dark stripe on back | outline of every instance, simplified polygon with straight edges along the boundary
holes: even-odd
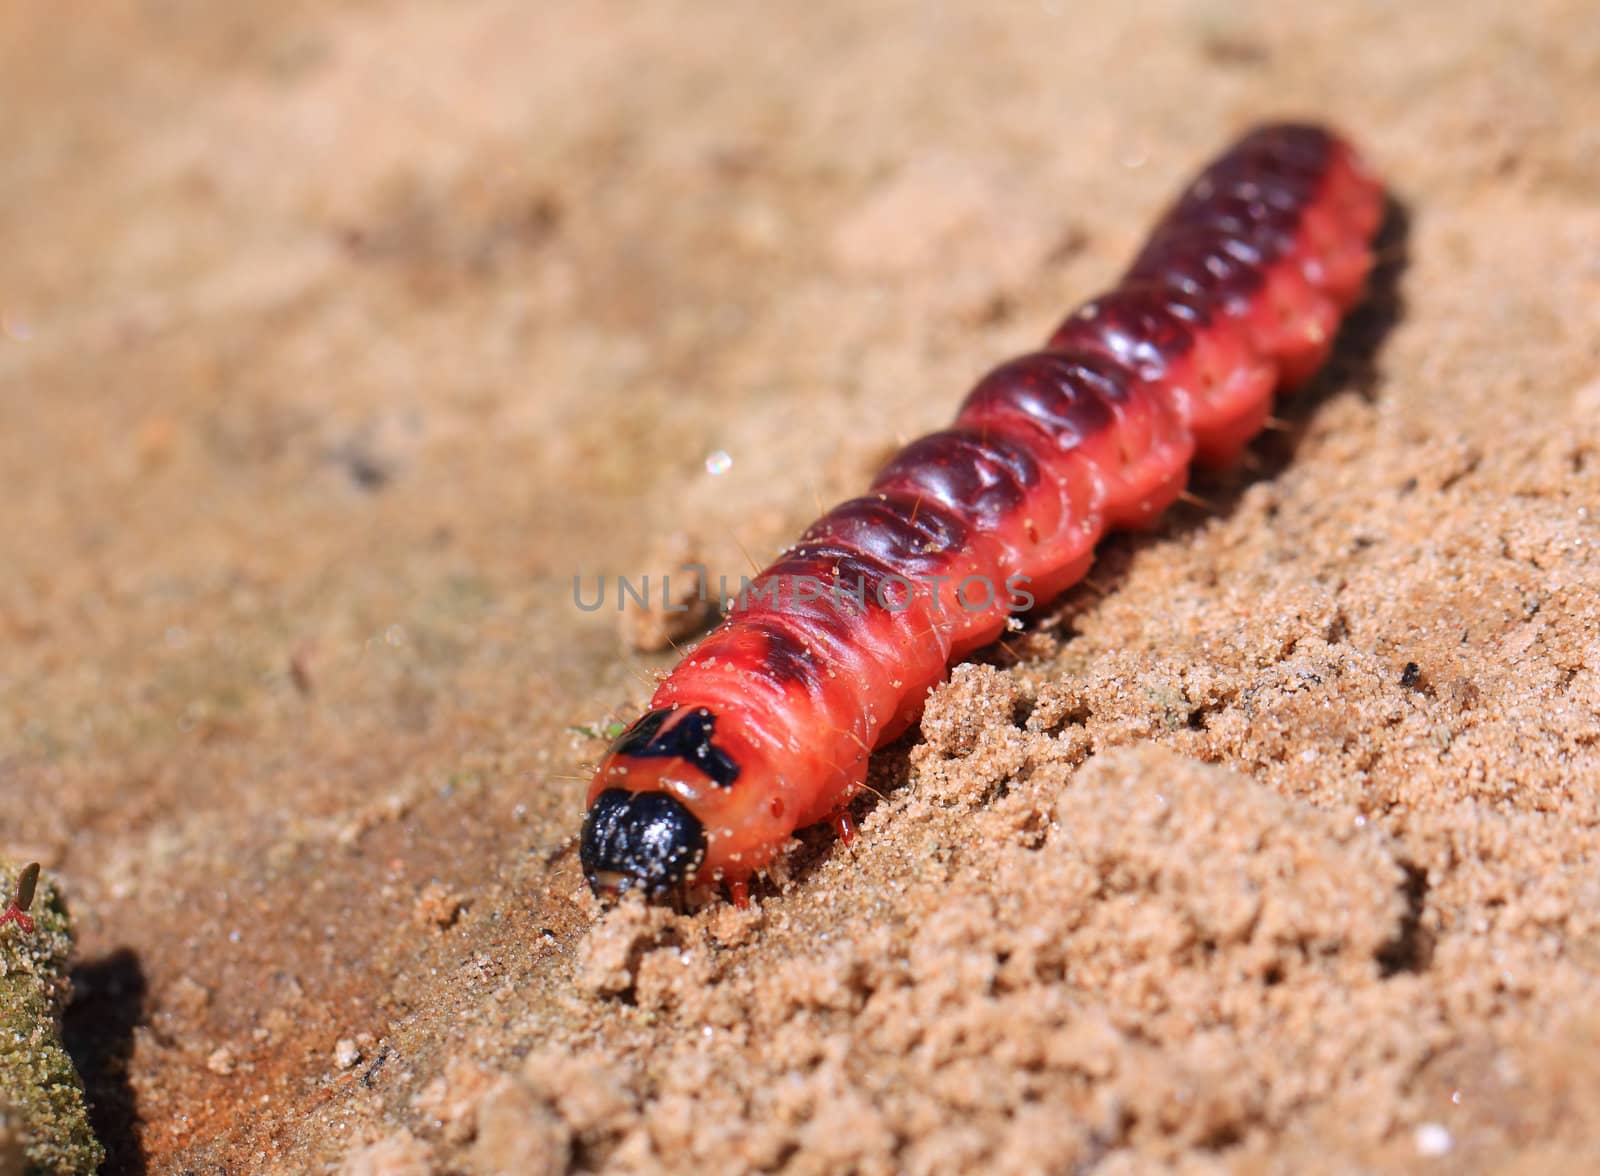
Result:
[[[815,692],[822,682],[822,671],[800,639],[775,619],[761,618],[745,622],[748,630],[763,637],[765,641],[761,667],[764,673],[780,684],[799,686],[808,693]]]
[[[926,496],[953,513],[969,527],[992,532],[1017,510],[1042,477],[1038,463],[1022,442],[978,426],[957,426],[916,439],[889,462],[873,482],[872,489]]]
[[[876,608],[881,594],[885,600],[898,600],[901,586],[906,577],[904,572],[886,561],[852,547],[823,540],[804,541],[792,549],[774,567],[786,568],[787,574],[811,578],[834,595],[823,598],[830,604],[842,610],[856,609],[861,601],[867,609]]]
[[[803,534],[801,543],[819,541],[840,544],[877,559],[900,574],[910,577],[937,572],[949,564],[952,552],[958,552],[968,544],[969,529],[957,515],[927,497],[895,492],[852,499],[832,509]]]
[[[963,403],[958,419],[971,426],[995,417],[1020,416],[1045,431],[1057,449],[1066,451],[1114,426],[1118,415],[1114,406],[1127,400],[1132,375],[1122,364],[1106,356],[1083,352],[1044,351],[1025,355],[1000,366],[983,379]]]
[[[741,772],[734,758],[713,742],[716,717],[708,708],[700,707],[684,711],[662,709],[649,712],[636,721],[612,746],[612,754],[642,759],[655,758],[678,758],[693,765],[719,787],[731,787]],[[664,731],[667,720],[676,714],[682,716]]]
[[[1220,309],[1234,309],[1259,288],[1264,278],[1260,265],[1248,263],[1229,250],[1226,238],[1212,229],[1198,228],[1165,233],[1150,241],[1127,272],[1126,281],[1152,280],[1165,283],[1185,292],[1209,297]]]
[[[1174,361],[1193,348],[1195,337],[1190,321],[1171,304],[1170,291],[1163,286],[1143,285],[1121,287],[1079,308],[1060,325],[1050,339],[1050,348],[1100,354],[1137,372],[1144,380],[1158,380]]]

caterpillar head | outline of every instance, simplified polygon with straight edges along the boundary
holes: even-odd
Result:
[[[652,900],[663,898],[690,879],[706,854],[706,837],[703,825],[683,803],[666,792],[608,788],[597,796],[587,811],[581,838],[580,861],[586,879],[596,895],[609,900],[636,889]]]
[[[792,834],[799,808],[783,781],[759,776],[760,748],[750,739],[750,725],[731,723],[718,730],[719,713],[706,706],[681,705],[658,708],[641,717],[613,743],[592,779],[579,859],[589,884],[598,896],[607,900],[635,890],[653,901],[709,883],[739,884],[771,860]]]

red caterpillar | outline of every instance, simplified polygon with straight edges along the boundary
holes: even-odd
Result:
[[[586,879],[603,898],[636,888],[655,898],[689,884],[722,879],[743,906],[750,876],[771,861],[797,829],[832,818],[849,838],[843,806],[863,783],[869,751],[905,730],[951,661],[994,639],[1003,627],[1016,585],[1047,601],[1083,576],[1106,529],[1146,525],[1181,493],[1191,462],[1230,463],[1267,420],[1274,389],[1301,383],[1326,360],[1339,319],[1362,296],[1384,203],[1382,190],[1343,140],[1314,125],[1269,125],[1252,131],[1203,171],[1162,219],[1118,287],[1070,314],[1042,350],[1008,361],[983,378],[965,401],[952,427],[914,441],[890,461],[863,496],[833,508],[757,579],[736,608],[658,687],[649,710],[610,747],[591,784],[580,855]]]

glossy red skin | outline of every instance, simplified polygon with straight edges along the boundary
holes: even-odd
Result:
[[[690,883],[722,880],[739,887],[783,849],[796,829],[828,819],[862,787],[870,751],[906,729],[952,660],[993,640],[1016,609],[1005,588],[1012,576],[1027,576],[1026,592],[1043,604],[1083,576],[1106,529],[1147,525],[1180,494],[1192,461],[1228,464],[1265,424],[1274,390],[1303,382],[1326,360],[1339,319],[1362,295],[1384,206],[1383,191],[1344,141],[1315,127],[1269,126],[1253,131],[1203,171],[1157,226],[1120,286],[1069,315],[1042,351],[1003,364],[974,388],[950,429],[912,442],[878,475],[867,495],[830,511],[756,581],[757,590],[778,584],[778,599],[746,599],[662,682],[650,710],[673,709],[667,729],[694,707],[715,715],[713,743],[739,766],[733,784],[714,782],[687,760],[609,754],[597,768],[588,803],[606,789],[667,790],[704,824],[708,846]],[[800,581],[836,582],[864,586],[866,602],[801,599]],[[947,579],[915,593],[903,609],[894,577]],[[880,585],[895,608],[876,604]]]

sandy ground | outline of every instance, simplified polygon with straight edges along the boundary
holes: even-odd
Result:
[[[41,861],[70,897],[81,934],[68,1032],[114,1172],[703,1170],[1550,1171],[1600,1160],[1600,157],[1600,25],[1586,0],[1485,4],[803,4],[387,2],[214,5],[192,0],[0,5],[0,472],[0,848]],[[593,727],[634,712],[674,655],[630,652],[614,614],[575,608],[572,577],[643,573],[681,541],[734,577],[862,483],[889,446],[947,419],[969,382],[1109,281],[1177,184],[1246,124],[1286,113],[1330,120],[1361,142],[1405,209],[1389,288],[1351,329],[1334,367],[1237,477],[1197,485],[1218,511],[1185,508],[1156,534],[1114,540],[1085,586],[941,690],[920,733],[880,755],[854,848],[814,832],[751,911],[597,910],[573,861]]]

